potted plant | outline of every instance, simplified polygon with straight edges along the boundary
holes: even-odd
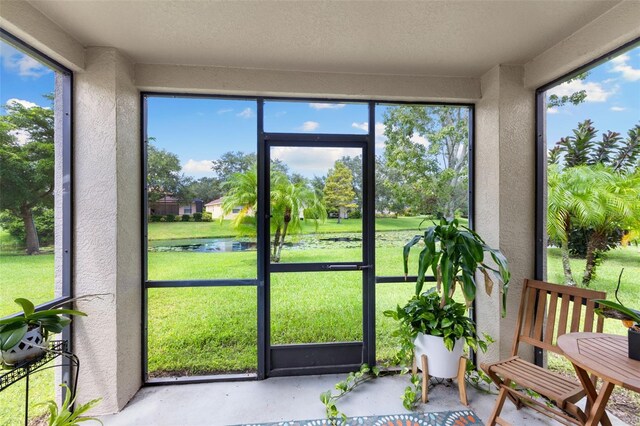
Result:
[[[48,422],[48,426],[76,426],[83,422],[92,420],[97,422],[103,424],[99,418],[83,416],[83,414],[101,402],[101,398],[95,399],[81,405],[75,403],[75,395],[72,399],[72,392],[66,384],[59,385],[66,389],[66,395],[61,407],[58,407],[57,401],[51,400],[37,405],[46,405],[49,412]]]
[[[55,308],[36,312],[34,304],[30,300],[19,298],[14,301],[22,307],[23,313],[20,315],[0,320],[0,355],[4,363],[8,365],[15,365],[19,363],[39,356],[44,352],[49,335],[59,333],[72,321],[66,316],[73,315],[87,316],[82,312],[69,309]]]
[[[411,248],[420,242],[424,241],[424,247],[419,255],[418,271],[415,294],[404,307],[398,306],[395,311],[388,311],[384,314],[400,321],[413,341],[415,359],[420,359],[423,354],[427,355],[429,375],[444,378],[456,377],[459,362],[465,342],[472,348],[486,350],[486,342],[477,337],[475,324],[467,314],[467,308],[475,298],[477,286],[476,273],[480,272],[483,276],[486,293],[491,294],[494,282],[502,282],[502,315],[506,314],[506,296],[510,276],[506,259],[500,251],[489,247],[478,234],[466,227],[460,226],[457,219],[450,220],[442,218],[439,223],[427,229],[423,235],[417,235],[405,245],[403,255],[405,276],[408,276],[408,259]],[[437,287],[423,293],[425,278],[430,269],[437,280]],[[452,300],[458,285],[467,305]],[[487,252],[497,267],[490,266],[484,261]]]
[[[593,301],[600,306],[594,310],[597,314],[607,318],[619,319],[628,328],[628,357],[635,360],[640,360],[640,311],[628,308],[622,303],[618,297],[618,293],[624,268],[623,268],[619,275],[617,286],[615,292],[615,297],[618,303],[609,300],[599,299]]]

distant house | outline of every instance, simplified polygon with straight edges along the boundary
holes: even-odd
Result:
[[[186,214],[190,215],[194,213],[203,213],[203,201],[199,199],[195,199],[190,202],[182,202],[178,199],[172,196],[165,196],[154,202],[149,202],[149,215],[182,215]]]
[[[213,200],[206,204],[204,206],[205,211],[211,213],[213,219],[219,219],[224,216],[224,218],[229,219],[235,219],[242,209],[242,206],[237,206],[232,209],[229,213],[225,215],[223,209],[222,205],[225,197],[222,197],[217,199]],[[248,215],[252,214],[252,209],[249,209]]]

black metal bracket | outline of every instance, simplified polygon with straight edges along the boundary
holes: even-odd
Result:
[[[72,398],[76,394],[80,364],[78,357],[68,350],[68,341],[64,340],[49,341],[49,346],[41,356],[18,364],[9,368],[9,370],[0,374],[0,392],[23,379],[26,379],[25,394],[25,408],[24,425],[28,426],[29,398],[29,378],[32,373],[38,372],[46,369],[58,367],[57,365],[49,366],[46,365],[58,357],[62,357],[68,360],[67,366],[75,367],[74,382],[71,388]]]

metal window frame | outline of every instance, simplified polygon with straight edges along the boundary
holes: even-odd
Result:
[[[270,265],[268,230],[265,220],[257,220],[257,279],[231,279],[162,281],[148,280],[147,241],[147,192],[146,177],[147,166],[146,147],[148,142],[147,127],[147,99],[151,97],[173,98],[256,101],[257,139],[258,206],[265,206],[269,182],[259,177],[264,176],[267,156],[266,147],[269,142],[278,141],[278,145],[287,144],[298,146],[330,146],[326,142],[332,142],[341,147],[361,147],[361,142],[366,140],[367,144],[363,149],[363,198],[373,216],[375,209],[375,114],[377,106],[409,105],[424,106],[453,106],[468,109],[469,143],[469,188],[468,193],[469,225],[473,230],[475,215],[474,147],[475,143],[475,103],[399,101],[379,99],[359,100],[338,98],[308,97],[274,97],[147,91],[141,91],[140,96],[141,113],[142,209],[142,286],[142,381],[144,385],[154,386],[159,385],[229,381],[259,380],[267,377],[270,363],[270,323],[268,279],[269,272],[322,271],[324,263],[296,265],[292,264]],[[147,292],[149,288],[196,287],[215,287],[220,286],[257,286],[257,343],[258,349],[257,372],[248,374],[227,374],[194,376],[175,378],[148,378],[148,297]],[[317,102],[328,102],[367,105],[369,127],[367,134],[348,134],[344,135],[324,134],[265,132],[264,127],[264,101]],[[416,276],[375,276],[375,220],[363,217],[363,257],[361,262],[341,262],[347,265],[363,266],[371,265],[363,270],[363,317],[364,363],[375,364],[376,333],[375,326],[375,288],[377,284],[416,282]],[[364,234],[371,234],[371,244],[365,247]],[[295,371],[291,369],[290,374],[308,374],[308,370]],[[475,301],[469,314],[475,319]],[[434,277],[427,277],[427,282],[435,282]],[[277,370],[274,375],[280,375]]]
[[[605,54],[600,56],[545,84],[535,89],[535,135],[536,145],[535,150],[536,154],[535,163],[535,242],[534,278],[541,281],[544,277],[545,269],[545,247],[546,231],[543,226],[546,213],[546,200],[544,194],[546,183],[547,159],[546,152],[547,148],[546,133],[546,100],[545,93],[550,89],[582,73],[598,66],[627,51],[640,46],[640,36]],[[544,349],[536,347],[534,353],[534,360],[537,365],[542,366],[544,362]]]
[[[37,60],[58,74],[62,77],[62,165],[62,217],[62,268],[61,284],[62,295],[37,306],[36,311],[49,309],[54,306],[66,305],[70,303],[73,298],[73,287],[72,283],[73,271],[73,227],[74,223],[73,216],[73,72],[63,65],[4,29],[0,27],[0,39],[15,48],[32,58]],[[71,385],[74,379],[71,365],[60,365],[62,382]],[[72,324],[63,330],[62,339],[67,340],[70,348],[73,348],[72,333]],[[64,388],[60,397],[65,398],[66,391]],[[61,244],[57,241],[54,245]]]

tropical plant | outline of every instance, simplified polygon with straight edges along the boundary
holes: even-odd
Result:
[[[451,300],[441,307],[441,298],[434,287],[422,294],[413,296],[404,307],[397,306],[396,310],[385,311],[384,315],[398,321],[408,330],[412,340],[420,333],[442,337],[448,350],[452,350],[457,340],[462,338],[472,349],[486,351],[487,344],[484,340],[477,337],[475,324],[466,313],[466,305]]]
[[[45,405],[49,410],[48,426],[75,426],[82,422],[93,420],[103,424],[99,418],[82,416],[82,415],[101,402],[101,398],[94,399],[84,404],[75,404],[75,395],[72,399],[72,392],[66,384],[61,384],[60,386],[66,388],[65,398],[61,407],[53,400],[49,400],[44,403],[36,404],[39,406]]]
[[[624,234],[619,230],[628,231],[640,229],[640,169],[633,173],[615,171],[613,168],[599,164],[588,166],[578,166],[561,169],[558,164],[549,165],[547,177],[548,189],[547,231],[551,240],[560,244],[565,283],[569,285],[576,285],[569,261],[570,249],[569,244],[572,231],[576,229],[584,230],[587,236],[585,271],[583,275],[582,284],[588,286],[594,275],[599,254],[611,247],[611,234]]]
[[[501,283],[502,303],[502,315],[506,315],[506,305],[508,285],[510,278],[507,260],[499,250],[489,247],[479,235],[469,228],[460,225],[457,219],[440,218],[440,223],[430,227],[421,235],[416,235],[404,246],[403,257],[405,278],[408,274],[408,261],[411,248],[420,242],[424,241],[424,247],[419,254],[418,270],[415,295],[420,297],[429,268],[436,278],[438,292],[441,292],[440,304],[442,308],[451,301],[458,283],[468,305],[475,299],[477,286],[475,274],[477,270],[483,274],[486,293],[491,294],[494,284],[494,280]],[[484,260],[485,252],[489,254],[497,267],[489,266]]]
[[[14,301],[23,308],[22,315],[0,320],[0,348],[3,352],[9,350],[20,343],[29,329],[40,327],[43,331],[43,335],[46,341],[49,334],[56,334],[61,332],[71,321],[69,315],[86,316],[86,314],[76,310],[57,308],[49,309],[36,312],[34,304],[28,300],[23,298],[19,298]]]
[[[271,174],[270,190],[271,222],[271,231],[274,236],[271,254],[272,262],[279,262],[286,237],[301,230],[302,218],[315,221],[316,227],[319,222],[326,220],[327,215],[325,206],[321,198],[305,180],[296,179],[293,183],[286,174],[276,168]],[[223,211],[225,215],[237,207],[242,207],[233,221],[233,227],[239,227],[245,223],[245,219],[249,213],[257,211],[257,170],[253,168],[246,172],[233,174],[229,180],[224,184],[228,191],[223,200]]]
[[[599,299],[593,300],[599,307],[594,310],[599,315],[607,318],[620,319],[626,327],[636,326],[640,326],[640,311],[626,307],[618,298],[618,294],[624,269],[623,267],[619,275],[616,289],[614,294],[617,302],[611,301],[612,300]]]
[[[313,220],[317,228],[319,222],[324,222],[327,217],[326,207],[322,199],[304,182],[292,183],[284,173],[272,173],[271,186],[271,228],[274,236],[272,254],[272,262],[279,262],[286,237],[289,233],[298,233],[301,229],[301,218]]]

